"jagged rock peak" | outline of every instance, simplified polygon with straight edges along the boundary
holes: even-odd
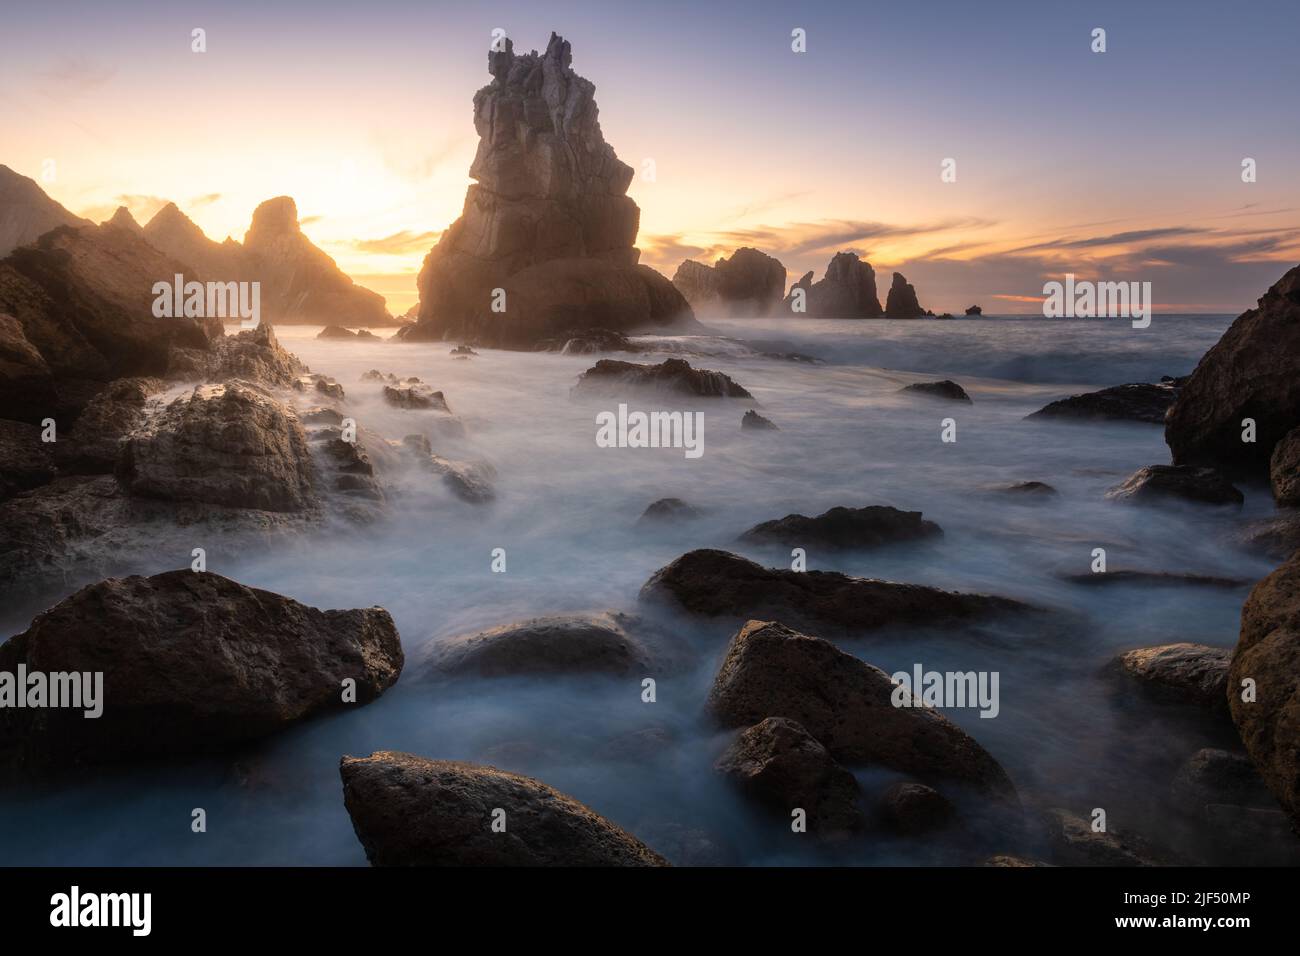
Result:
[[[265,201],[258,205],[254,211],[249,231],[244,242],[248,243],[249,238],[262,233],[269,234],[296,233],[300,231],[295,200],[288,196],[280,196]]]

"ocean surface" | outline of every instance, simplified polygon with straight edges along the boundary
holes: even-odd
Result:
[[[538,615],[608,608],[634,611],[638,589],[654,571],[693,547],[726,547],[772,566],[789,566],[789,550],[741,546],[736,537],[759,520],[881,503],[923,512],[945,535],[924,543],[841,555],[808,550],[809,567],[1014,597],[1052,608],[1054,624],[1029,632],[1002,628],[904,630],[840,644],[888,672],[913,668],[1000,672],[1000,715],[982,720],[974,710],[947,712],[1001,761],[1025,797],[1082,814],[1104,806],[1113,825],[1173,840],[1162,804],[1174,768],[1209,740],[1202,731],[1134,710],[1100,670],[1118,650],[1179,640],[1232,646],[1247,588],[1080,586],[1062,576],[1089,571],[1093,548],[1106,548],[1109,569],[1191,572],[1255,581],[1273,567],[1226,542],[1234,528],[1273,509],[1266,487],[1246,485],[1244,509],[1131,507],[1104,500],[1104,492],[1141,466],[1170,460],[1159,426],[1026,421],[1024,416],[1057,398],[1110,385],[1187,374],[1232,320],[1230,316],[1157,316],[1145,331],[1111,320],[712,321],[717,337],[653,339],[659,354],[615,357],[647,362],[681,352],[695,365],[724,371],[750,390],[779,432],[741,431],[744,401],[703,401],[704,455],[692,461],[679,449],[598,448],[594,416],[617,400],[570,397],[570,388],[597,357],[486,351],[465,362],[448,355],[450,345],[316,340],[316,328],[277,328],[283,345],[346,387],[348,415],[392,439],[420,429],[419,413],[390,408],[361,374],[372,367],[442,388],[468,437],[437,452],[489,460],[498,471],[496,502],[476,507],[448,495],[393,501],[389,519],[368,527],[338,527],[275,548],[224,546],[208,552],[208,569],[325,609],[380,605],[393,613],[408,660],[400,683],[372,705],[308,723],[238,754],[141,770],[88,773],[75,784],[0,795],[0,862],[32,864],[365,864],[341,797],[338,758],[386,749],[487,763],[535,776],[586,803],[677,862],[914,864],[968,862],[953,841],[864,838],[831,847],[790,837],[788,824],[753,809],[711,767],[729,741],[701,713],[704,699],[730,633],[708,623],[681,622],[679,636],[696,650],[694,666],[657,677],[657,702],[642,703],[640,678],[420,679],[429,648],[445,637]],[[648,503],[680,496],[705,512],[697,522],[654,529],[635,524]],[[674,743],[654,755],[619,760],[605,751],[614,737],[660,727]],[[967,407],[898,393],[906,383],[955,378],[975,400]],[[1029,480],[1049,482],[1060,495],[1032,504],[990,495],[988,487]],[[150,573],[188,565],[188,554],[161,554],[127,570]],[[897,774],[866,767],[858,774],[872,790]],[[24,630],[29,620],[6,611],[0,618],[5,635]],[[629,394],[632,408],[688,407]],[[207,810],[207,833],[191,833],[191,810]],[[506,549],[507,573],[490,572],[494,548]],[[941,421],[955,418],[957,442],[941,442]]]

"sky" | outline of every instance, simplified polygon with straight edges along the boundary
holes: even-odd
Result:
[[[278,194],[295,197],[306,234],[399,313],[416,301],[415,277],[425,253],[462,210],[473,151],[472,94],[489,81],[486,55],[493,28],[505,29],[519,52],[544,47],[552,29],[572,42],[574,68],[594,83],[604,137],[637,173],[629,193],[641,207],[641,260],[670,276],[686,257],[708,262],[748,245],[779,257],[794,280],[810,269],[819,277],[835,251],[855,250],[875,266],[882,299],[892,271],[903,271],[928,309],[956,312],[978,302],[988,314],[1039,312],[1043,283],[1071,272],[1084,279],[1150,281],[1158,311],[1239,313],[1300,258],[1299,0],[1067,2],[658,2],[627,0],[498,3],[377,0],[366,2],[78,2],[7,0],[0,54],[0,162],[32,177],[69,210],[99,221],[124,204],[143,222],[165,201],[174,201],[214,239],[242,238],[255,205]],[[207,52],[191,52],[191,30],[206,31]],[[1106,30],[1106,52],[1092,52],[1095,28]],[[1242,182],[1245,158],[1255,159],[1256,182]],[[795,29],[806,31],[806,52],[791,50]],[[955,182],[941,177],[947,159],[955,160]]]

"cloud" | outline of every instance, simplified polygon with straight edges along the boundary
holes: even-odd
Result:
[[[38,74],[40,93],[52,98],[75,98],[92,92],[108,84],[116,73],[116,68],[84,58],[69,58],[65,57]]]
[[[427,252],[441,234],[438,230],[417,233],[407,230],[403,230],[382,238],[350,241],[349,246],[358,251],[374,254],[399,255],[415,252]]]

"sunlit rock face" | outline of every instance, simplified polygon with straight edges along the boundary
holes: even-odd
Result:
[[[492,82],[478,91],[474,99],[474,122],[480,141],[469,175],[478,182],[469,188],[462,216],[445,232],[425,260],[418,282],[421,298],[418,324],[403,334],[408,339],[462,338],[511,347],[528,347],[542,337],[581,327],[631,329],[693,319],[688,303],[665,277],[638,263],[639,208],[626,194],[634,173],[602,138],[592,83],[572,70],[570,44],[553,33],[545,53],[515,54],[510,41],[488,55]]]

